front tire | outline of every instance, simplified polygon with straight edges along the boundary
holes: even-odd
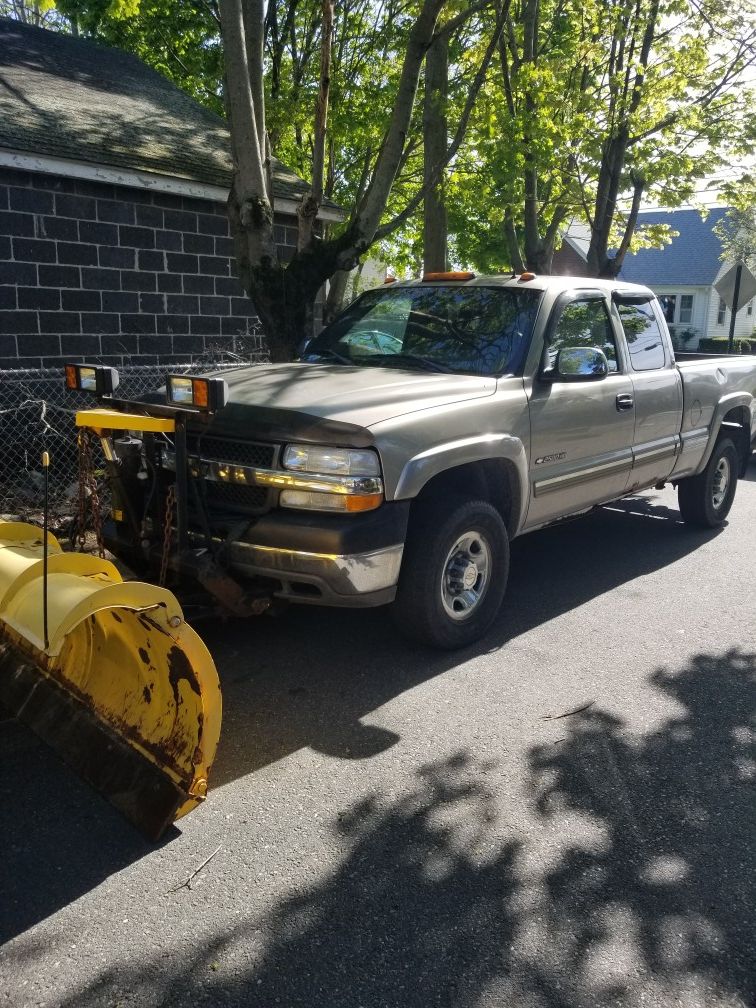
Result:
[[[705,528],[716,528],[723,524],[733,503],[737,485],[739,462],[737,450],[732,440],[725,437],[718,441],[705,468],[700,474],[680,481],[678,488],[678,502],[682,518],[688,524]]]
[[[482,637],[492,624],[501,606],[506,587],[509,568],[509,543],[506,529],[500,513],[489,503],[481,500],[454,499],[443,506],[426,507],[414,517],[405,549],[397,595],[392,607],[393,620],[402,634],[416,641],[440,649],[451,650],[467,646]]]

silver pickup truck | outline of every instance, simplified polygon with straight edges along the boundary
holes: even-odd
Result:
[[[505,592],[512,538],[645,488],[676,484],[684,521],[710,528],[724,523],[749,458],[756,425],[756,357],[722,357],[676,361],[665,321],[653,293],[647,287],[575,277],[475,277],[471,274],[435,274],[420,281],[393,283],[364,294],[310,343],[297,363],[249,367],[225,374],[230,400],[208,423],[187,427],[192,509],[187,536],[192,543],[210,548],[232,576],[278,599],[335,606],[390,605],[399,628],[408,635],[434,647],[458,648],[484,635],[499,611]],[[176,457],[157,449],[157,467],[176,471]],[[107,544],[119,554],[118,528]]]

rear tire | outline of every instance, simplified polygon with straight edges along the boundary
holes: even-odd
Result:
[[[678,488],[678,500],[681,516],[686,523],[697,527],[708,528],[716,528],[723,524],[732,506],[736,491],[739,467],[740,463],[735,445],[730,438],[724,437],[718,441],[704,470],[700,474],[680,481]]]
[[[413,521],[404,554],[396,599],[392,605],[392,616],[397,627],[404,636],[434,648],[453,650],[472,643],[484,635],[498,614],[505,592],[509,568],[509,543],[506,529],[500,513],[489,503],[481,500],[467,501],[462,498],[453,498],[442,506],[437,504],[418,512]]]

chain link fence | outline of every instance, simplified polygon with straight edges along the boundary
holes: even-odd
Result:
[[[66,390],[61,368],[46,370],[0,370],[0,519],[21,520],[41,524],[45,482],[42,464],[42,451],[49,452],[49,517],[51,530],[66,538],[78,508],[78,449],[74,415],[77,409],[93,405],[92,396]],[[117,392],[118,398],[135,400],[163,386],[166,372],[178,374],[197,374],[235,369],[268,361],[262,336],[247,336],[235,352],[224,349],[207,351],[188,364],[133,365],[119,368],[120,382]],[[108,489],[103,479],[103,460],[97,439],[92,443],[94,471],[98,481],[101,505],[108,502]]]

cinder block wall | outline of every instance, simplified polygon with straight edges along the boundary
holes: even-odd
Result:
[[[231,348],[235,338],[257,322],[253,309],[234,275],[234,263],[225,205],[191,198],[0,168],[0,369],[55,367],[67,361],[93,360],[112,365],[182,363],[211,347]],[[281,217],[277,234],[279,243],[293,250],[296,244],[296,220]]]

